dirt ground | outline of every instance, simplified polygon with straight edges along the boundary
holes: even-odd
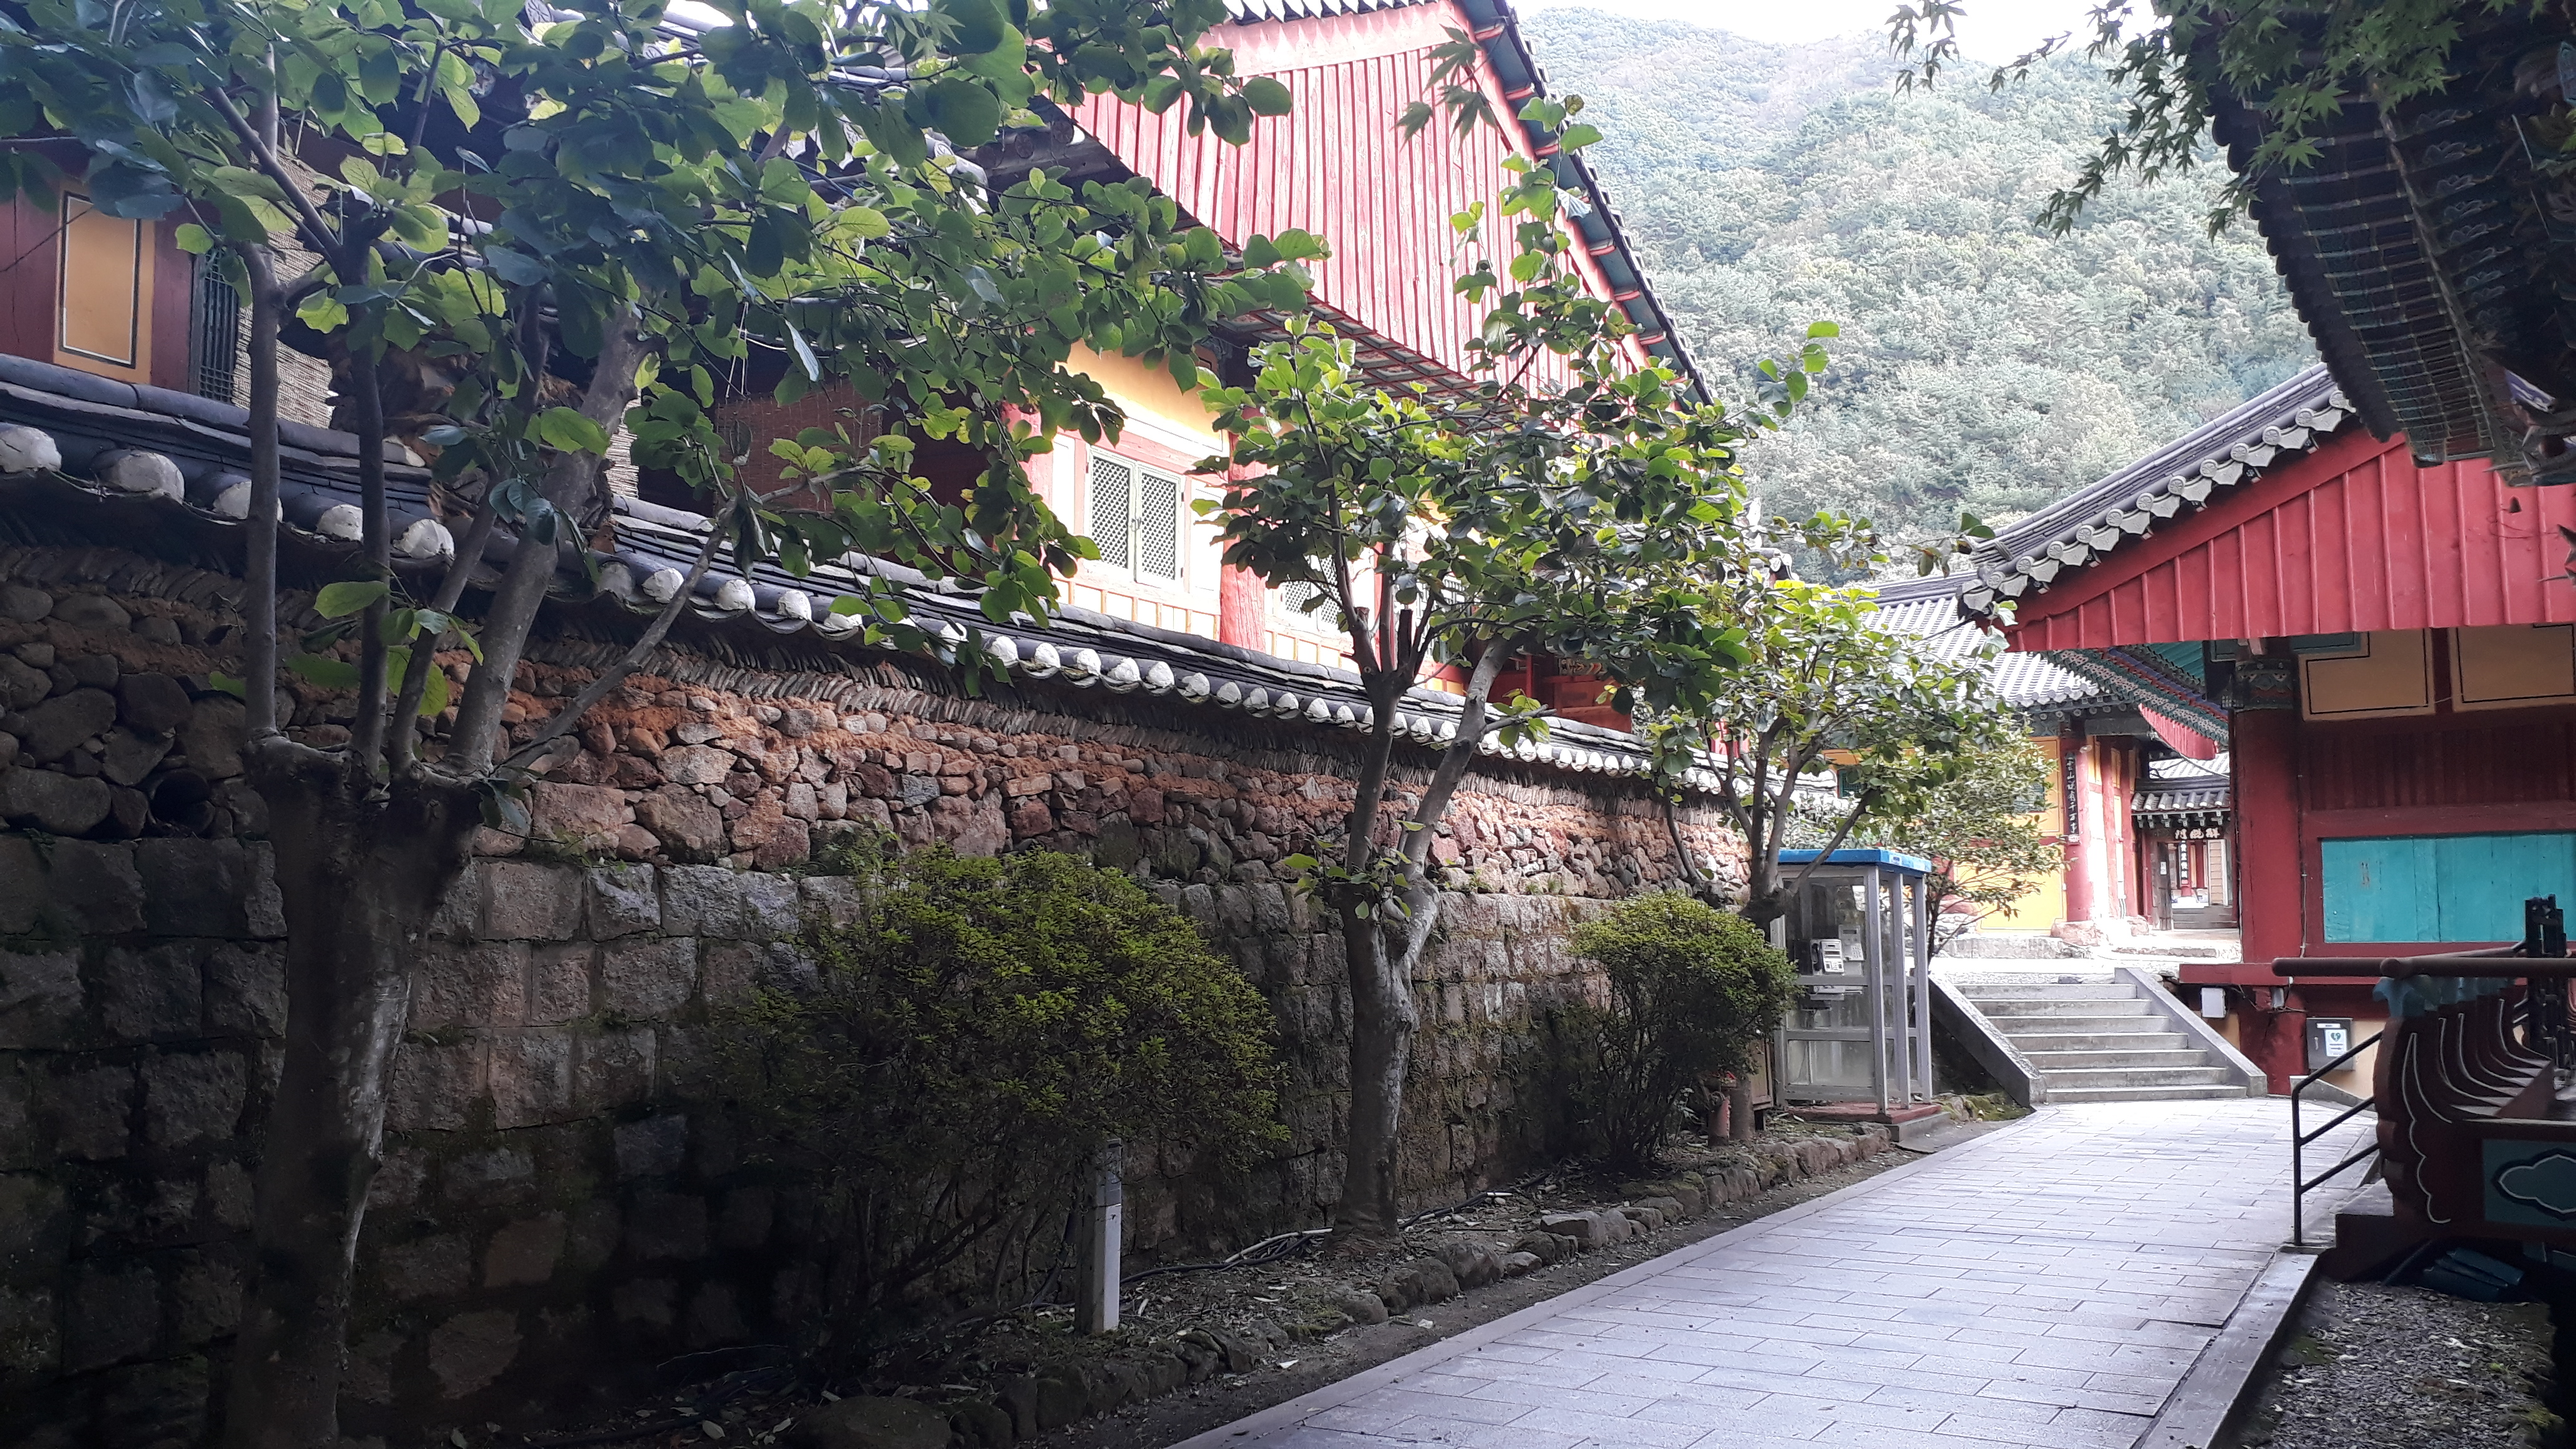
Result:
[[[1333,1308],[1348,1292],[1460,1235],[1507,1244],[1545,1212],[1620,1202],[1628,1185],[1573,1167],[1546,1173],[1409,1224],[1402,1241],[1362,1254],[1297,1242],[1278,1260],[1218,1270],[1157,1275],[1132,1282],[1120,1337],[1137,1346],[1168,1341],[1186,1328],[1214,1329],[1267,1345],[1257,1365],[1019,1442],[1049,1449],[1159,1449],[1633,1266],[1886,1172],[1919,1154],[1892,1146],[1872,1158],[1788,1183],[1621,1244],[1587,1252],[1396,1314],[1381,1324],[1351,1324]],[[620,1443],[658,1449],[705,1449],[711,1442],[769,1444],[795,1437],[785,1431],[817,1402],[815,1389],[783,1365],[734,1371],[536,1436],[460,1430],[456,1449]],[[1075,1346],[1095,1354],[1103,1341],[1073,1336],[1069,1309],[1041,1310],[989,1335],[964,1371],[973,1376],[1055,1360]],[[1743,1149],[1722,1145],[1679,1154],[1666,1171],[1720,1168],[1746,1160]],[[1763,1134],[1772,1149],[1805,1136],[1850,1136],[1845,1129],[1783,1125]],[[1954,1143],[2001,1124],[1978,1121],[1951,1128],[1944,1139]],[[936,1402],[927,1387],[906,1391]]]

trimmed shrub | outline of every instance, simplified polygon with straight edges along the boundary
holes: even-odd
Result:
[[[1578,1082],[1597,1150],[1617,1168],[1634,1169],[1653,1166],[1683,1095],[1712,1073],[1742,1073],[1754,1063],[1759,1039],[1777,1027],[1794,994],[1791,964],[1753,925],[1677,892],[1634,897],[1572,931],[1576,953],[1605,968],[1612,1002],[1572,1032]]]
[[[968,859],[941,847],[900,855],[881,839],[843,852],[861,904],[848,925],[810,930],[811,980],[763,989],[719,1021],[719,1061],[757,1160],[814,1204],[818,1248],[827,1259],[825,1322],[838,1361],[864,1365],[897,1340],[1020,1306],[1064,1269],[1070,1214],[1087,1203],[1094,1164],[1107,1143],[1125,1141],[1130,1161],[1188,1153],[1201,1163],[1239,1163],[1287,1135],[1277,1120],[1272,1013],[1238,971],[1209,951],[1194,926],[1120,874],[1059,853]]]

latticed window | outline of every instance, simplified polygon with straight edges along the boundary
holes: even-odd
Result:
[[[1342,627],[1340,612],[1329,603],[1329,592],[1323,584],[1300,580],[1281,584],[1272,595],[1279,618],[1291,627],[1306,631],[1338,634]]]
[[[243,307],[238,292],[224,275],[217,257],[210,253],[195,257],[192,282],[192,356],[195,390],[199,395],[227,403],[237,402]]]
[[[1142,581],[1180,583],[1184,573],[1182,524],[1186,489],[1181,479],[1096,452],[1091,462],[1087,529],[1099,548],[1102,566],[1131,573]]]

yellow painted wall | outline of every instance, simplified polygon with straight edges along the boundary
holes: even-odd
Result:
[[[1194,389],[1182,389],[1165,369],[1146,366],[1139,360],[1076,347],[1068,366],[1098,382],[1126,414],[1129,422],[1119,443],[1102,443],[1102,451],[1134,458],[1140,441],[1178,454],[1190,463],[1225,453],[1228,444]],[[1212,527],[1185,513],[1185,578],[1181,587],[1168,587],[1097,566],[1078,571],[1065,590],[1067,599],[1077,606],[1207,637],[1218,636],[1219,550]],[[1265,610],[1266,648],[1281,657],[1316,663],[1349,665],[1344,638],[1317,618],[1280,607],[1274,600]],[[1077,437],[1058,438],[1048,493],[1049,502],[1075,529],[1086,527],[1089,448]],[[1218,485],[1209,477],[1184,478],[1192,497],[1208,497]],[[1157,466],[1170,466],[1171,457],[1156,459]]]
[[[2047,932],[2066,917],[2063,865],[2051,868],[2029,893],[2019,898],[2010,909],[1983,918],[1978,929],[1985,932]],[[2052,734],[2033,739],[2048,763],[2047,805],[2043,813],[2043,828],[2052,834],[2063,834],[2065,821],[2059,736]]]
[[[1099,353],[1077,344],[1067,367],[1099,383],[1130,417],[1143,425],[1148,435],[1168,446],[1194,448],[1202,456],[1225,452],[1224,436],[1211,424],[1212,415],[1201,403],[1196,390],[1183,390],[1165,369],[1148,367],[1138,359]]]

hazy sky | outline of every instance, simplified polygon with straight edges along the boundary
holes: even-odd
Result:
[[[1857,33],[1883,33],[1896,0],[1519,0],[1518,9],[1591,8],[1636,16],[1687,21],[1773,43],[1795,43]],[[1958,27],[1962,48],[1969,56],[1998,61],[2020,54],[2049,36],[2081,28],[2089,8],[2088,0],[1967,0],[1967,16]]]

